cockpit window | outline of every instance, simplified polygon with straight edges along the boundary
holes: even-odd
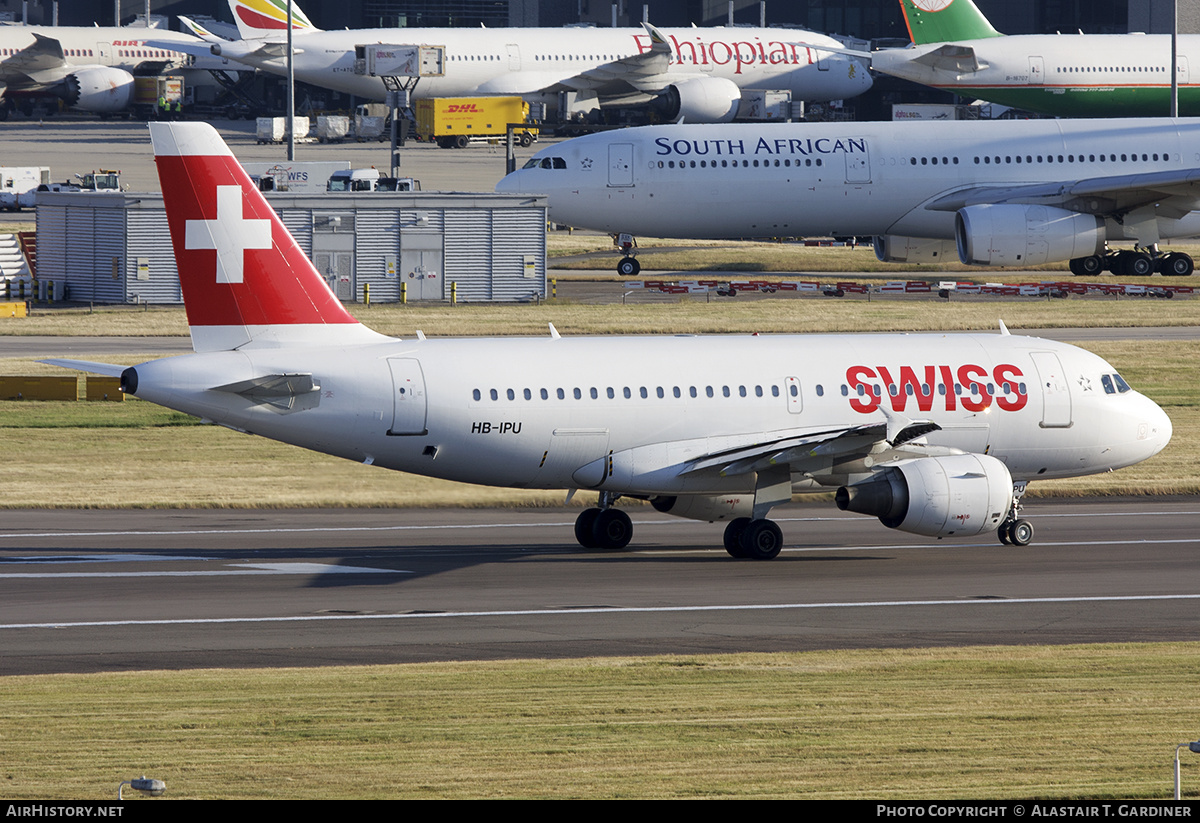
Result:
[[[1106,394],[1123,393],[1131,391],[1131,387],[1123,380],[1119,374],[1106,374],[1101,377],[1102,386]]]
[[[564,158],[560,157],[546,157],[542,158],[533,158],[526,162],[522,169],[542,168],[543,169],[566,169],[567,165]]]

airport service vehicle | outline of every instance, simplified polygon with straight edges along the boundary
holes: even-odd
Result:
[[[416,136],[419,140],[436,143],[443,148],[465,148],[473,143],[506,137],[508,124],[525,124],[524,128],[514,131],[514,138],[524,147],[529,147],[538,137],[538,127],[529,122],[529,105],[518,96],[502,97],[436,98],[419,99],[415,103]]]
[[[870,54],[872,68],[884,73],[968,97],[1055,116],[1112,117],[1168,116],[1171,112],[1171,46],[1169,34],[1111,34],[1003,35],[995,30],[971,0],[900,0],[913,45],[909,48],[881,50]],[[1176,67],[1180,115],[1200,115],[1200,77],[1193,78],[1190,66],[1200,71],[1200,34],[1179,35]]]
[[[558,110],[561,92],[571,97],[571,112],[582,113],[604,106],[658,105],[664,119],[704,122],[731,121],[738,109],[742,89],[789,89],[794,100],[825,102],[856,96],[870,88],[871,80],[863,58],[837,53],[843,46],[836,40],[810,31],[756,28],[523,28],[421,28],[320,31],[292,4],[295,79],[370,100],[385,100],[384,78],[355,73],[356,46],[381,43],[438,45],[445,48],[444,73],[420,79],[412,90],[412,98],[516,95]],[[191,28],[219,56],[277,74],[285,74],[286,4],[278,0],[229,0],[243,40],[225,41],[197,26]]]
[[[1106,472],[1158,454],[1172,436],[1171,421],[1156,404],[1128,386],[1110,363],[1072,345],[1007,334],[821,335],[629,336],[565,338],[553,330],[543,338],[395,339],[368,330],[347,313],[214,130],[203,123],[155,123],[150,125],[195,353],[129,367],[67,360],[46,361],[119,377],[127,393],[228,427],[381,467],[484,485],[598,491],[600,505],[584,510],[575,523],[576,540],[586,548],[623,549],[634,534],[631,519],[613,504],[623,497],[649,499],[659,511],[701,521],[725,521],[724,547],[734,558],[771,559],[783,548],[783,534],[768,512],[798,492],[835,490],[838,507],[877,517],[890,528],[933,537],[971,537],[993,532],[1003,543],[1029,544],[1034,527],[1017,513],[1028,480]]]
[[[1193,146],[1200,137],[1200,120],[1160,119],[664,125],[587,135],[543,149],[497,185],[497,191],[548,194],[550,218],[557,223],[619,234],[689,238],[829,236],[876,236],[875,250],[881,261],[940,262],[958,257],[964,264],[1031,267],[1066,260],[1075,274],[1094,275],[1106,269],[1125,275],[1191,275],[1195,265],[1188,254],[1159,250],[1160,241],[1200,235],[1194,190],[1200,171]],[[630,242],[617,270],[628,275],[640,270]],[[1132,250],[1111,251],[1110,242],[1133,241]]]

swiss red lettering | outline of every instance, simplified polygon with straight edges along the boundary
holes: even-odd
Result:
[[[959,406],[968,411],[985,411],[995,402],[1002,411],[1019,411],[1028,404],[1028,395],[1023,389],[1023,372],[1015,364],[996,365],[990,374],[985,367],[975,364],[962,364],[956,368],[949,365],[900,366],[897,379],[888,367],[851,366],[846,372],[850,406],[854,411],[864,414],[874,413],[882,403],[882,396],[875,393],[878,388],[887,393],[891,409],[898,412],[907,412],[910,396],[916,400],[916,411],[928,412],[933,410],[934,398],[939,377],[942,385],[943,404],[945,411],[955,411]],[[961,387],[962,397],[956,393]]]

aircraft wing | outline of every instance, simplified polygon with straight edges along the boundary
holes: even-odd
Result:
[[[1004,203],[1050,205],[1081,213],[1104,215],[1127,212],[1142,206],[1157,204],[1161,215],[1179,217],[1200,207],[1200,168],[1089,178],[1082,180],[1057,183],[1010,186],[979,186],[958,190],[930,202],[925,208],[938,211],[956,211],[967,206]]]
[[[60,41],[34,32],[35,42],[24,49],[0,61],[0,78],[4,83],[19,87],[40,84],[57,82],[68,73],[68,67]]]
[[[714,453],[691,461],[680,474],[687,474],[716,470],[723,477],[763,471],[774,466],[789,466],[794,473],[824,467],[833,459],[842,460],[855,453],[866,454],[881,440],[892,448],[898,448],[941,428],[930,421],[916,421],[881,408],[886,417],[886,421],[770,439]]]
[[[552,85],[542,83],[537,87],[552,92],[561,91],[612,90],[615,85],[619,91],[659,92],[679,77],[673,75],[669,80],[667,74],[672,55],[671,46],[663,34],[655,27],[647,23],[642,23],[651,39],[651,49],[645,52],[605,63],[570,77],[562,78]]]

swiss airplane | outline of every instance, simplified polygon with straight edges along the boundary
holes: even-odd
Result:
[[[195,353],[129,367],[68,360],[46,362],[120,377],[124,392],[235,429],[385,468],[485,485],[598,491],[600,504],[579,515],[574,534],[583,547],[617,549],[627,546],[634,532],[629,516],[613,505],[621,497],[649,499],[658,511],[704,521],[725,521],[724,546],[734,558],[771,559],[784,543],[768,512],[798,492],[835,491],[839,508],[878,517],[888,527],[931,537],[972,537],[992,531],[1002,542],[1027,545],[1034,529],[1017,514],[1027,480],[1106,472],[1150,458],[1170,441],[1172,422],[1154,402],[1134,390],[1101,358],[1065,343],[1001,334],[559,337],[479,339],[394,339],[368,330],[347,313],[213,128],[204,123],[154,123],[150,127]]]
[[[186,51],[197,42],[192,36],[159,29],[135,28],[0,26],[0,91],[3,95],[0,120],[7,116],[18,98],[31,95],[60,97],[69,107],[88,112],[108,113],[126,110],[133,99],[134,72],[155,75],[198,66],[197,58]],[[217,68],[230,68],[208,55],[199,59]]]
[[[880,260],[903,262],[940,262],[957,256],[965,264],[1029,267],[1068,259],[1073,273],[1093,275],[1107,269],[1123,275],[1191,275],[1194,261],[1186,253],[1160,251],[1160,241],[1200,235],[1197,195],[1200,191],[1200,157],[1193,147],[1200,138],[1200,120],[1147,119],[1143,120],[1075,120],[673,125],[642,127],[589,135],[544,148],[497,185],[498,192],[548,194],[551,219],[562,224],[631,235],[692,238],[874,235]],[[626,276],[641,269],[630,249],[617,267]],[[1134,241],[1133,250],[1110,251],[1112,241]]]
[[[1171,47],[1169,35],[1127,34],[1003,35],[995,30],[971,0],[900,0],[913,47],[871,52],[872,67],[881,72],[962,95],[1035,112],[1059,116],[1111,117],[1162,116],[1170,115]],[[1191,76],[1190,65],[1200,69],[1200,35],[1180,35],[1176,44],[1180,115],[1200,115],[1200,83]]]
[[[383,100],[386,92],[382,78],[355,74],[355,46],[376,43],[406,43],[445,46],[444,75],[419,79],[412,92],[413,98],[514,95],[557,109],[560,91],[576,93],[576,111],[611,105],[637,105],[660,100],[666,119],[693,122],[725,122],[736,116],[742,89],[790,89],[795,100],[822,102],[852,97],[866,91],[872,82],[863,59],[833,52],[842,48],[838,41],[812,32],[761,28],[618,29],[608,28],[418,28],[321,31],[293,6],[294,73],[303,82],[373,100]],[[214,53],[275,74],[285,74],[286,4],[278,0],[229,0],[243,40],[227,42],[193,26],[193,32],[211,44]]]

